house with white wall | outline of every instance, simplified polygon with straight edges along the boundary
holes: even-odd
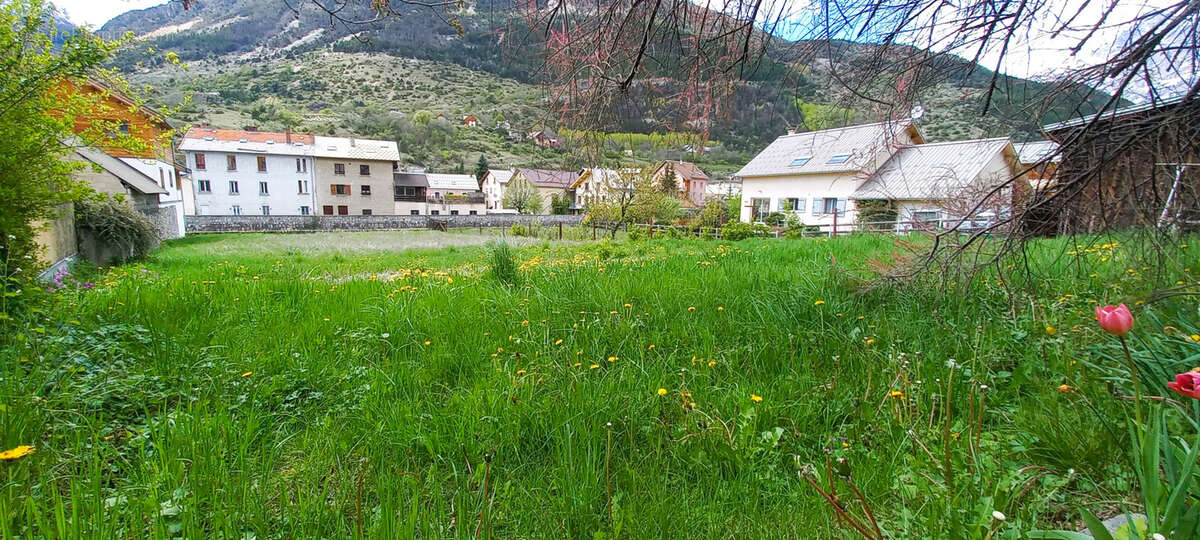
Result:
[[[486,213],[484,194],[480,191],[478,182],[473,176],[465,174],[449,174],[427,173],[426,177],[428,184],[427,192],[428,210],[429,215],[476,215]]]
[[[481,182],[481,188],[485,197],[485,210],[490,212],[502,209],[504,192],[515,171],[510,169],[489,169]]]
[[[305,134],[219,129],[205,126],[189,129],[180,145],[189,168],[197,215],[311,215],[315,213],[313,148],[314,136]]]
[[[735,174],[742,179],[742,204],[740,219],[746,222],[758,221],[767,214],[777,212],[794,217],[808,225],[851,224],[856,220],[859,200],[884,200],[897,209],[899,222],[914,219],[939,221],[961,216],[962,204],[956,204],[970,192],[987,193],[987,187],[1016,175],[1017,159],[1008,138],[928,144],[918,127],[908,120],[861,125],[781,136]]]

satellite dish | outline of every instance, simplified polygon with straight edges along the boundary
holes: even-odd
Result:
[[[911,109],[910,114],[910,119],[914,122],[918,122],[923,116],[926,110],[919,103]]]

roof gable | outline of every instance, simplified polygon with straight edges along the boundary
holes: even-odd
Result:
[[[1010,169],[1005,181],[1015,175],[1015,153],[1008,138],[995,138],[930,144],[912,145],[901,148],[881,167],[857,188],[852,198],[857,199],[918,200],[941,200],[977,184],[984,169],[998,154],[1004,154]]]
[[[153,179],[121,160],[95,148],[89,147],[79,147],[75,149],[75,153],[84,159],[99,166],[133,189],[141,193],[149,195],[168,194],[167,190],[162,187]]]

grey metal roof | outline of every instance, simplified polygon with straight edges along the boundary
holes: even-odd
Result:
[[[360,160],[396,161],[400,159],[397,144],[393,141],[350,138],[316,136],[314,146],[314,156],[322,158],[340,158]]]
[[[458,191],[479,191],[479,186],[478,182],[473,176],[466,174],[444,174],[430,173],[426,175],[430,189]]]
[[[77,147],[74,152],[84,159],[99,166],[120,180],[131,188],[143,194],[167,194],[168,191],[151,178],[119,159],[92,147]]]
[[[514,171],[510,169],[489,169],[488,174],[491,176],[496,178],[496,181],[502,184],[507,184],[513,175]]]
[[[1143,104],[1129,106],[1099,113],[1104,121],[1127,115],[1175,105],[1183,102],[1185,94],[1180,95]],[[1092,114],[1042,126],[1042,130],[1047,133],[1059,130],[1083,126],[1090,123],[1098,115]]]
[[[521,175],[536,187],[543,188],[569,188],[575,181],[578,177],[579,173],[571,171],[553,170],[519,168],[514,172]]]
[[[780,136],[734,175],[741,177],[788,175],[861,171],[874,160],[879,152],[892,147],[898,135],[907,129],[917,130],[909,121],[892,121]],[[830,158],[849,153],[849,158],[840,163],[829,163]],[[792,167],[794,159],[810,157],[805,164]]]
[[[1053,141],[1045,140],[1020,143],[1014,143],[1014,147],[1019,159],[1022,164],[1033,164],[1045,161],[1057,163],[1061,161],[1061,155],[1055,154],[1058,149],[1059,144]]]
[[[980,174],[989,161],[1011,144],[1008,137],[905,146],[898,151],[857,189],[851,198],[858,199],[919,200],[941,200],[977,182]]]
[[[425,173],[397,172],[393,174],[394,186],[420,187],[428,187],[429,183]]]

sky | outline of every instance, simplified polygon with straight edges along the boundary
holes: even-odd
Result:
[[[76,25],[98,28],[113,17],[130,10],[137,9],[142,9],[166,3],[166,0],[51,0],[51,4],[65,12],[69,20]]]

